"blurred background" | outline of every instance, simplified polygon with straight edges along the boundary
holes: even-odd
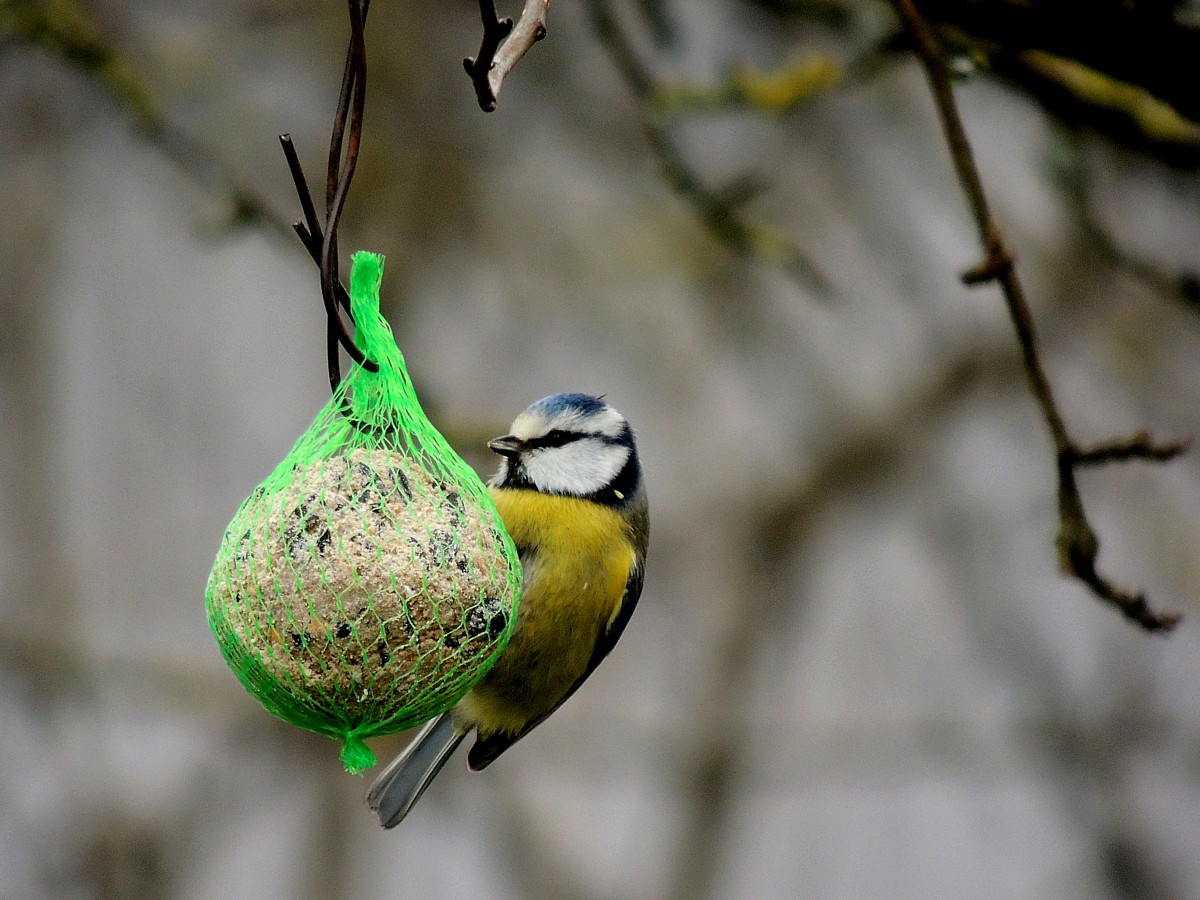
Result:
[[[1149,637],[1057,570],[1054,456],[996,288],[965,289],[956,277],[981,254],[921,73],[884,2],[562,1],[551,8],[549,34],[508,77],[496,113],[481,113],[460,62],[480,44],[476,3],[375,3],[368,28],[368,110],[363,152],[341,232],[342,246],[386,253],[385,306],[432,418],[485,476],[493,466],[481,447],[533,399],[562,389],[603,393],[637,428],[651,495],[653,529],[645,595],[620,645],[585,687],[547,723],[479,776],[453,760],[400,829],[380,831],[332,742],[274,721],[229,673],[207,628],[202,595],[221,534],[239,503],[287,451],[328,396],[317,271],[288,227],[300,213],[276,137],[290,131],[314,183],[323,165],[348,32],[345,5],[311,0],[6,1],[0,9],[0,348],[0,897],[11,898],[923,898],[1200,898],[1200,457],[1091,470],[1081,482],[1107,574],[1185,616],[1175,634]],[[1015,250],[1069,428],[1085,444],[1148,428],[1163,438],[1200,433],[1200,314],[1194,273],[1200,244],[1200,129],[1130,87],[983,44],[953,30],[959,102],[996,215]],[[1195,30],[1196,4],[1176,4],[1172,28]],[[407,742],[398,734],[373,743],[382,758]]]

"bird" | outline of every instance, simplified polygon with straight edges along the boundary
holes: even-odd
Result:
[[[626,419],[601,397],[581,393],[558,393],[536,401],[515,418],[508,433],[486,444],[501,460],[488,486],[500,517],[516,546],[523,568],[523,590],[511,639],[491,670],[448,711],[428,722],[404,751],[383,770],[368,790],[367,801],[385,829],[400,823],[470,731],[476,733],[466,761],[471,772],[484,769],[560,707],[609,654],[624,631],[642,592],[649,533],[648,503],[633,431]]]

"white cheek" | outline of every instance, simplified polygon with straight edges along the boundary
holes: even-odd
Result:
[[[525,470],[531,482],[545,492],[586,495],[600,490],[609,484],[620,472],[629,458],[629,448],[606,444],[601,441],[583,439],[561,447],[538,450],[528,453],[523,461]]]

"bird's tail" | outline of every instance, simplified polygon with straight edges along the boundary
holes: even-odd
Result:
[[[392,828],[405,817],[466,735],[467,730],[456,728],[449,712],[445,713],[427,724],[403,752],[385,768],[369,788],[366,799],[371,809],[376,812],[383,828]]]

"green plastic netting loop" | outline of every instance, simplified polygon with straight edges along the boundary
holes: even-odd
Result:
[[[484,484],[425,417],[391,331],[378,306],[384,257],[361,251],[353,256],[350,293],[356,343],[380,368],[376,374],[356,365],[288,455],[238,509],[223,537],[207,586],[205,609],[222,654],[249,692],[276,716],[296,725],[343,741],[342,763],[359,773],[377,761],[362,739],[406,729],[450,708],[488,671],[508,642],[515,622],[521,582],[520,560]]]

